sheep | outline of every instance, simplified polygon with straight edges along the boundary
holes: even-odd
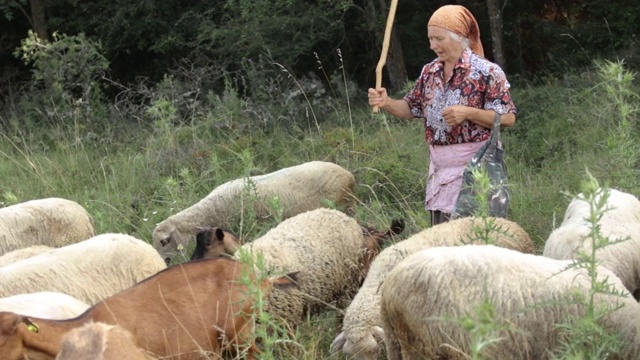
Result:
[[[52,291],[65,293],[91,305],[128,287],[166,268],[166,264],[151,245],[130,235],[122,234],[102,234],[87,240],[50,251],[0,268],[0,298],[29,292]]]
[[[29,316],[51,319],[67,319],[75,317],[81,314],[89,308],[89,305],[73,297],[63,293],[44,291],[42,292],[28,293],[0,298],[0,311],[17,313]]]
[[[216,187],[212,192],[195,204],[169,217],[157,225],[153,232],[153,244],[168,265],[181,247],[187,249],[189,243],[199,227],[211,226],[229,228],[240,220],[244,208],[253,203],[253,210],[259,219],[273,217],[275,210],[266,205],[274,198],[278,198],[282,208],[281,216],[285,219],[303,212],[325,206],[327,202],[333,202],[336,206],[345,208],[347,212],[353,211],[355,200],[354,192],[355,178],[352,173],[336,164],[328,162],[313,161],[299,165],[282,169],[268,174],[233,180]],[[257,201],[253,202],[246,195],[254,195]]]
[[[482,218],[467,217],[454,220],[426,229],[404,240],[385,248],[375,259],[363,284],[351,303],[346,309],[341,331],[332,342],[331,352],[334,356],[341,351],[346,354],[349,358],[363,360],[374,360],[379,358],[384,349],[384,345],[379,344],[385,339],[380,318],[380,298],[379,287],[389,272],[401,261],[409,255],[424,248],[440,246],[456,246],[471,243],[483,243],[475,234],[474,227],[485,228]],[[490,222],[494,222],[496,227],[489,234],[494,244],[526,253],[533,253],[535,249],[533,242],[525,230],[516,223],[503,218],[486,218]]]
[[[480,316],[479,307],[490,303],[494,331],[481,340],[498,340],[487,345],[481,354],[483,358],[500,359],[530,359],[543,360],[559,357],[570,334],[557,325],[568,324],[586,316],[591,282],[587,268],[572,266],[572,260],[557,260],[489,245],[469,245],[456,247],[441,247],[424,249],[406,258],[391,271],[381,287],[381,317],[386,339],[387,356],[389,360],[430,358],[449,359],[471,359],[471,332],[468,319]],[[597,315],[606,307],[602,317],[594,316],[607,333],[618,335],[624,347],[618,355],[623,359],[637,359],[640,355],[640,306],[626,290],[618,278],[609,270],[601,266],[596,269],[597,281],[609,283],[608,292],[596,292],[593,305]]]
[[[210,352],[218,356],[227,348],[238,355],[247,351],[247,359],[254,360],[259,352],[254,340],[255,308],[259,300],[255,295],[260,290],[266,297],[274,286],[291,287],[297,279],[293,273],[286,276],[257,278],[253,267],[230,258],[221,257],[189,262],[168,268],[129,288],[98,303],[76,318],[65,320],[48,320],[4,312],[0,313],[0,359],[6,360],[31,359],[52,359],[60,353],[63,337],[71,331],[90,322],[100,322],[111,325],[117,325],[130,332],[136,345],[156,357],[181,360],[200,359],[203,353]]]
[[[267,267],[279,270],[299,272],[300,287],[287,292],[275,290],[269,299],[269,310],[272,315],[290,328],[296,328],[307,315],[315,314],[332,307],[343,308],[347,306],[357,291],[361,282],[366,275],[367,260],[373,258],[380,250],[383,240],[401,232],[404,228],[404,223],[395,220],[388,232],[375,232],[361,228],[356,220],[342,212],[330,209],[320,208],[297,215],[284,221],[259,238],[244,244],[234,257],[240,258],[247,253],[251,254],[256,262],[262,256]],[[372,235],[377,241],[370,242]]]
[[[596,258],[600,264],[612,270],[636,299],[640,299],[640,200],[633,195],[611,188],[605,204],[608,210],[604,212],[598,224],[602,235],[608,237],[613,243],[596,250]],[[553,259],[576,259],[580,252],[590,253],[592,249],[591,226],[586,220],[590,215],[590,204],[584,200],[584,194],[579,194],[568,206],[562,222],[559,227],[552,231],[545,243],[542,254]],[[604,189],[600,188],[596,193],[596,201],[600,202]]]
[[[45,245],[53,247],[59,247],[81,241],[93,237],[95,233],[92,217],[82,206],[73,201],[60,198],[44,198],[23,202],[0,209],[0,255],[18,249],[36,245]]]
[[[15,262],[43,253],[53,250],[54,248],[50,246],[44,245],[36,245],[32,246],[11,251],[0,256],[0,267],[2,267]]]
[[[208,228],[203,228],[199,230],[196,236],[196,247],[191,257],[191,260],[229,255],[233,255],[242,244],[242,239],[237,235],[227,230],[215,227]]]
[[[63,337],[62,341],[61,350],[54,360],[153,360],[155,358],[136,346],[135,341],[132,334],[121,327],[98,322],[90,322],[72,330]]]

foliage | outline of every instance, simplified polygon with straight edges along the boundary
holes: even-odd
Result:
[[[33,64],[33,78],[35,83],[41,83],[54,93],[58,93],[61,97],[78,100],[88,96],[95,87],[95,82],[109,66],[107,59],[100,53],[100,45],[86,38],[83,33],[76,36],[69,36],[62,34],[54,33],[52,42],[40,39],[34,32],[29,31],[28,37],[22,41],[20,49],[16,50],[14,54],[28,64]]]
[[[102,93],[101,86],[99,81],[109,66],[107,59],[102,55],[100,45],[88,39],[82,34],[75,36],[54,33],[51,42],[41,39],[33,32],[29,31],[27,38],[23,40],[20,48],[15,50],[14,55],[26,63],[32,66],[32,81],[29,88],[29,92],[21,95],[27,97],[32,115],[28,117],[35,124],[43,122],[59,123],[69,126],[76,122],[78,118],[87,116],[102,110]]]
[[[26,0],[0,0],[0,11],[8,21],[12,21],[15,15],[14,12],[22,7],[26,6]]]
[[[102,97],[93,101],[90,113],[62,113],[64,102],[51,102],[54,121],[30,122],[44,103],[28,91],[13,97],[14,105],[0,110],[0,117],[13,125],[0,131],[0,205],[5,206],[35,198],[58,196],[79,202],[93,215],[97,233],[122,232],[150,241],[155,224],[198,201],[217,186],[229,180],[266,173],[310,160],[330,160],[350,170],[356,176],[356,219],[363,223],[389,224],[388,219],[404,217],[408,224],[402,236],[409,236],[429,226],[423,203],[429,156],[421,121],[403,121],[384,114],[372,116],[363,88],[352,88],[348,77],[326,67],[327,77],[322,91],[312,77],[297,77],[268,61],[259,64],[245,63],[245,79],[254,91],[243,93],[242,84],[227,79],[223,91],[206,90],[198,75],[216,72],[211,69],[180,68],[157,83],[141,82],[126,88],[114,99]],[[610,186],[638,194],[633,138],[637,137],[638,87],[634,74],[618,63],[599,63],[588,71],[524,84],[513,89],[514,98],[522,112],[515,127],[502,132],[512,192],[510,219],[521,225],[536,241],[539,251],[568,205],[559,190],[577,192],[587,165],[597,179]],[[288,333],[289,344],[271,343],[281,359],[326,359],[331,342],[340,329],[340,314],[330,312],[309,319],[302,328]],[[275,198],[268,204],[277,217],[258,222],[248,211],[242,223],[232,230],[250,239],[267,231],[277,223],[281,205]],[[476,235],[489,243],[491,224],[481,223]],[[491,332],[481,331],[485,339],[492,338]],[[486,322],[475,322],[481,330]],[[191,249],[184,249],[185,261]]]

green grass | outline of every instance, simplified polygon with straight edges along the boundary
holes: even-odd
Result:
[[[358,203],[356,218],[364,223],[385,228],[392,218],[404,217],[408,226],[402,236],[406,237],[428,227],[428,218],[423,206],[428,157],[421,120],[404,121],[385,115],[373,115],[366,103],[366,91],[362,90],[346,99],[329,98],[317,106],[308,100],[260,104],[239,97],[232,88],[220,97],[209,94],[196,111],[184,111],[180,100],[160,99],[127,119],[110,104],[103,104],[95,114],[81,115],[68,110],[69,104],[29,112],[29,122],[21,123],[21,113],[13,108],[0,109],[0,156],[0,206],[45,197],[62,197],[79,202],[93,215],[98,233],[115,232],[127,233],[149,242],[156,223],[198,201],[218,185],[243,176],[262,174],[311,160],[332,161],[352,171],[356,178]],[[503,131],[509,177],[512,187],[510,218],[530,233],[540,253],[547,236],[562,220],[568,201],[562,194],[577,192],[587,169],[604,185],[636,194],[640,193],[638,176],[640,149],[638,143],[638,82],[619,64],[605,64],[593,70],[601,76],[591,81],[575,74],[572,88],[566,88],[560,80],[552,80],[541,86],[514,85],[513,95],[521,113],[516,126]],[[339,332],[338,314],[330,312],[311,319],[292,336],[297,345],[285,347],[293,359],[326,359],[333,337]],[[264,233],[273,224],[240,224],[232,230],[251,237]]]

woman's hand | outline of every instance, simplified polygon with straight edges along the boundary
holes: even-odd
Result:
[[[368,100],[371,107],[377,107],[382,109],[389,103],[389,99],[386,88],[380,88],[376,89],[370,88],[368,90]]]
[[[447,107],[443,110],[442,115],[445,120],[449,126],[457,126],[465,120],[469,119],[470,112],[473,108],[467,106],[461,105],[455,105]]]

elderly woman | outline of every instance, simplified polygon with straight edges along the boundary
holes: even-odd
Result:
[[[448,221],[455,204],[462,185],[462,176],[465,167],[472,157],[489,138],[496,113],[502,114],[501,123],[504,128],[515,124],[517,111],[509,91],[510,85],[503,70],[496,64],[485,59],[478,24],[468,9],[458,5],[446,5],[434,12],[428,23],[428,36],[430,47],[438,57],[424,66],[414,88],[402,100],[389,97],[385,88],[368,89],[369,106],[380,108],[397,117],[406,119],[423,118],[425,129],[425,139],[429,145],[430,156],[429,173],[426,189],[425,209],[430,212],[432,225]]]

